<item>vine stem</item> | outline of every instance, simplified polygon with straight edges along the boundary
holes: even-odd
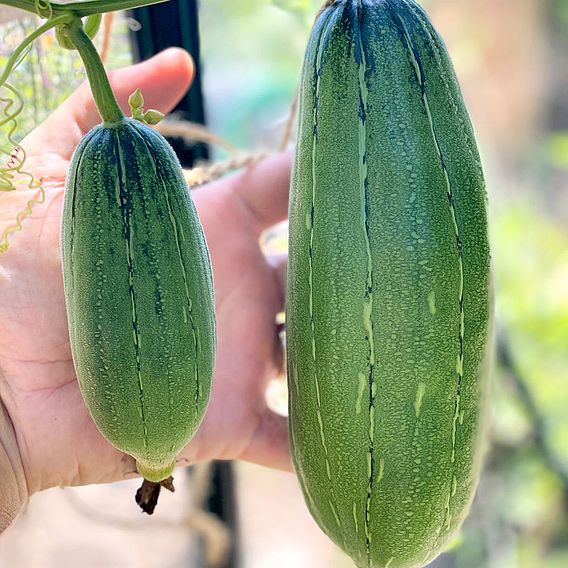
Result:
[[[112,90],[109,80],[97,50],[89,37],[85,32],[80,18],[74,18],[70,23],[63,27],[68,38],[77,50],[84,64],[95,102],[104,123],[108,126],[121,122],[125,115],[120,108]]]

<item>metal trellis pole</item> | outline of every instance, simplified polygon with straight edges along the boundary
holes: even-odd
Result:
[[[173,111],[181,119],[205,125],[205,113],[202,88],[200,57],[200,52],[198,0],[171,0],[168,2],[131,11],[131,15],[141,26],[139,30],[131,34],[132,44],[135,60],[145,60],[169,47],[182,47],[191,54],[196,64],[196,75],[192,86]],[[192,167],[196,160],[204,160],[208,158],[208,148],[202,144],[190,146],[181,139],[170,140],[184,168]]]

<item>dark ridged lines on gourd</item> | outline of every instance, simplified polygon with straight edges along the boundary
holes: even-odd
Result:
[[[99,430],[117,448],[135,458],[139,472],[149,481],[159,482],[171,476],[176,457],[196,432],[208,405],[214,361],[215,333],[213,286],[209,255],[200,223],[178,160],[170,146],[161,135],[142,123],[129,118],[122,118],[117,124],[98,126],[88,133],[77,148],[70,171],[63,215],[62,244],[65,290],[74,363],[84,400]]]
[[[290,425],[293,459],[310,510],[322,529],[362,567],[401,568],[422,566],[442,551],[466,515],[478,480],[491,321],[490,262],[487,232],[485,184],[473,132],[450,59],[443,43],[423,10],[412,0],[339,0],[327,3],[316,20],[306,53],[302,77],[299,136],[291,190],[287,322]]]

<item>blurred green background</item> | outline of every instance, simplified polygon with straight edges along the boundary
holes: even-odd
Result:
[[[488,182],[498,334],[490,400],[491,417],[484,472],[476,501],[463,529],[460,542],[435,565],[462,568],[559,568],[568,566],[568,0],[431,0],[422,2],[447,43],[459,76],[477,133]],[[201,4],[202,60],[208,119],[211,130],[245,151],[277,150],[296,88],[307,35],[320,0],[204,0]],[[11,79],[23,93],[27,104],[20,121],[20,135],[32,128],[84,78],[77,58],[56,48],[51,35],[43,37]],[[38,25],[30,18],[1,26],[0,69],[23,35]],[[126,35],[133,24],[123,17],[115,23],[109,67],[123,66],[130,60]],[[311,566],[350,565],[338,555],[334,561],[311,561]],[[306,566],[296,559],[290,566]]]

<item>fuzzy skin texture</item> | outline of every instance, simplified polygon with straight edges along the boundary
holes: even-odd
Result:
[[[473,497],[479,474],[492,310],[485,184],[471,123],[446,48],[423,10],[413,0],[335,0],[317,17],[306,53],[301,88],[299,137],[291,190],[287,322],[290,429],[294,463],[311,513],[325,532],[362,567],[407,568],[425,565],[443,550],[464,519]]]
[[[74,153],[65,199],[62,230],[63,272],[73,358],[81,390],[88,409],[101,432],[116,448],[136,458],[139,472],[150,481],[159,481],[170,476],[177,455],[193,436],[202,420],[209,401],[215,350],[215,333],[213,283],[209,256],[202,229],[177,157],[163,137],[145,125],[131,119],[125,119],[113,127],[97,126],[86,135]]]

